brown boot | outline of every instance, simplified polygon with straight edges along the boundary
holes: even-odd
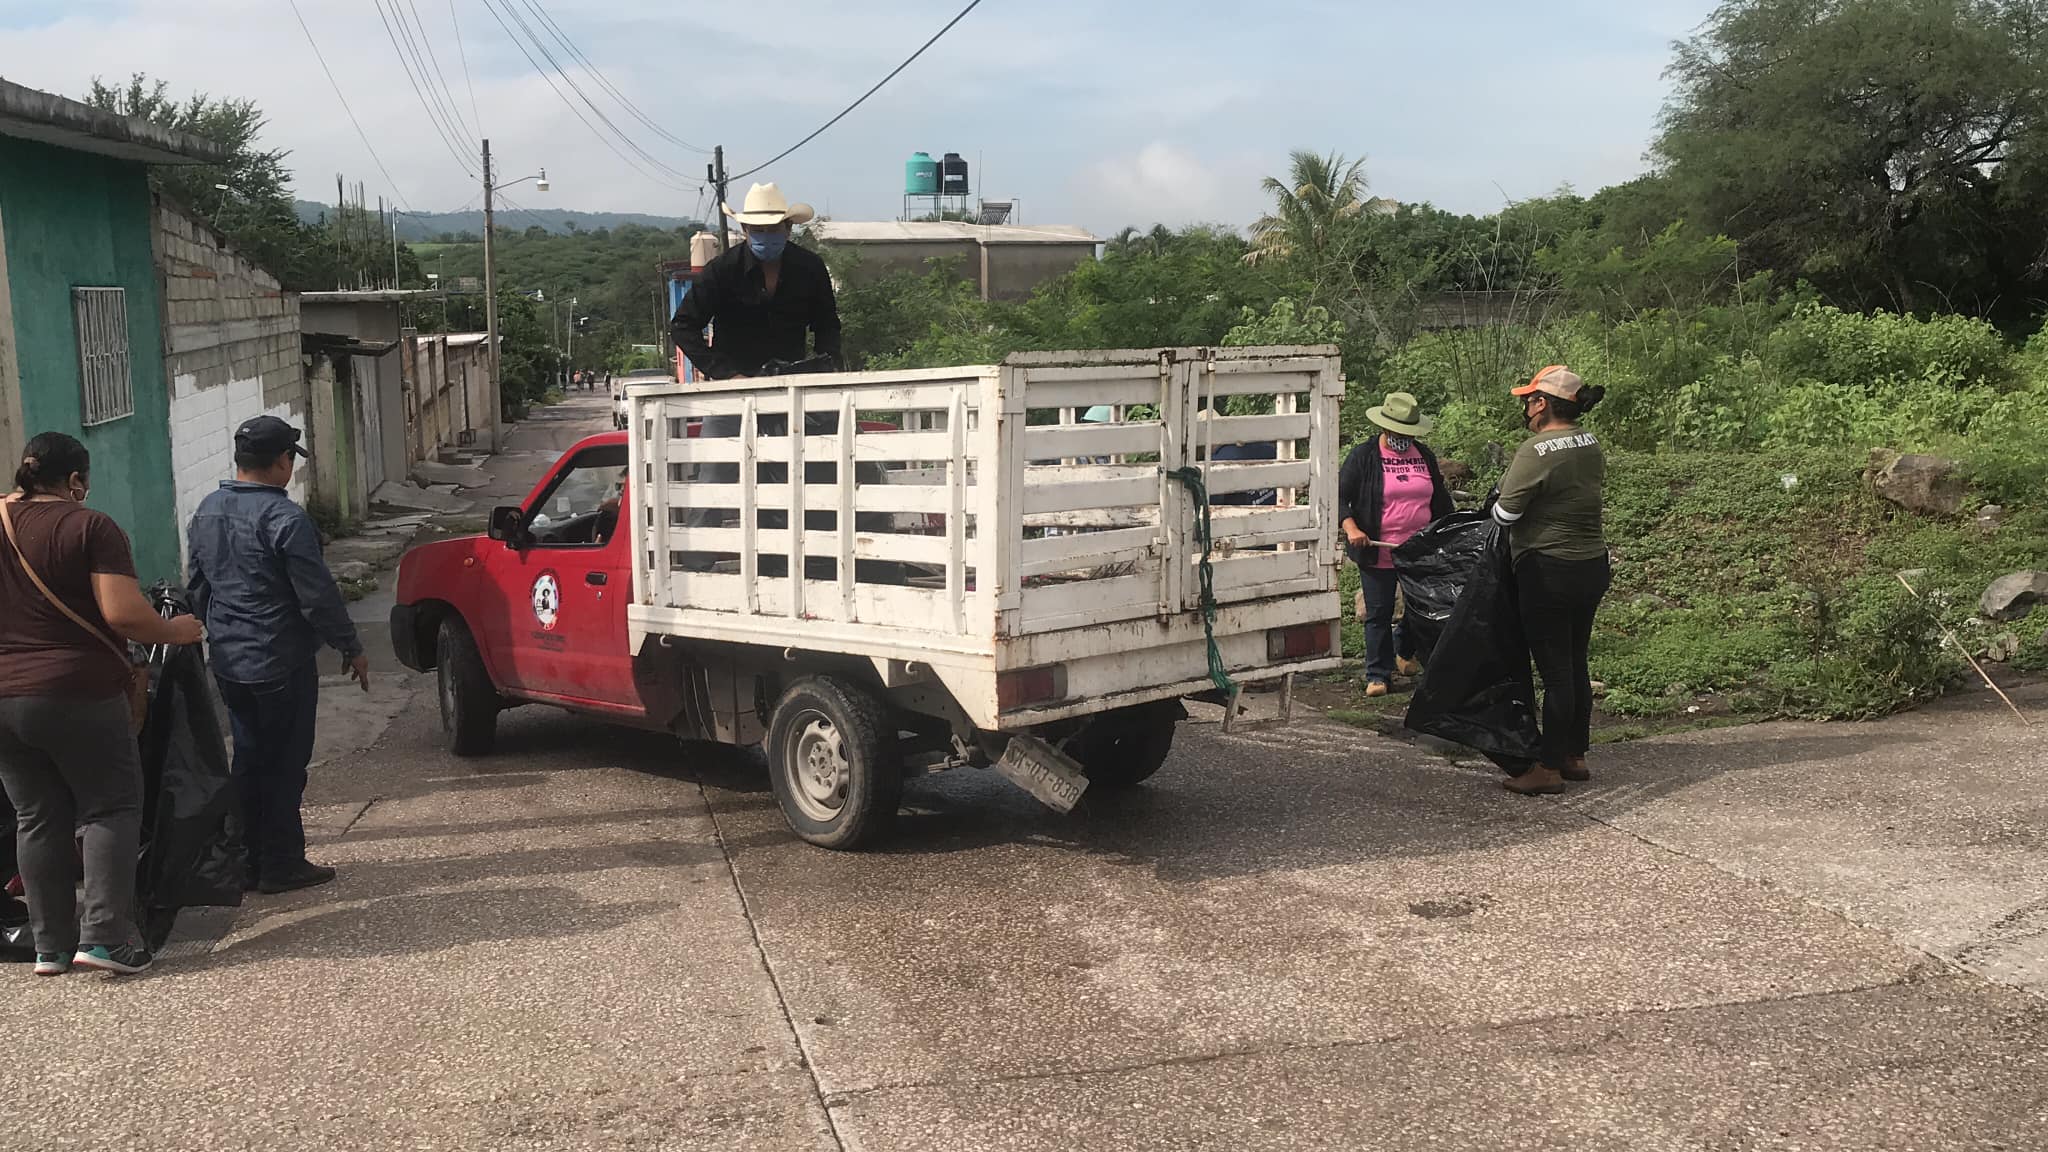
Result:
[[[1389,692],[1389,686],[1385,681],[1373,680],[1368,682],[1365,695],[1371,698],[1386,697]]]
[[[1539,764],[1519,776],[1508,778],[1501,783],[1505,789],[1520,795],[1531,796],[1545,794],[1558,794],[1565,791],[1565,782],[1558,770]]]
[[[1396,671],[1399,675],[1412,678],[1420,676],[1423,670],[1422,665],[1413,658],[1405,657],[1397,657]]]
[[[1591,778],[1584,756],[1575,756],[1569,758],[1565,767],[1559,771],[1563,780],[1574,782],[1589,782]]]

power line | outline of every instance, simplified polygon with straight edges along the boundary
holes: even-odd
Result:
[[[700,154],[709,155],[711,150],[691,143],[671,133],[632,102],[602,74],[546,10],[540,0],[526,0],[527,4],[568,52],[581,63],[582,68],[623,108],[663,139],[677,146]]]
[[[475,174],[461,149],[454,142],[454,138],[436,114],[433,102],[429,100],[415,77],[385,11],[382,0],[378,0],[377,9],[402,68],[406,73],[409,82],[436,132],[466,175],[475,178]]]
[[[418,60],[418,47],[424,47],[427,59],[431,64],[438,82],[440,94],[445,98],[445,107],[453,114],[456,121],[466,129],[468,139],[482,136],[480,130],[470,128],[460,115],[459,104],[455,99],[438,62],[438,58],[432,47],[431,39],[420,16],[414,0],[406,0],[407,8],[411,11],[413,22],[419,33],[419,46],[415,48],[415,59]],[[398,15],[394,0],[393,7],[394,15]]]
[[[498,27],[503,30],[514,46],[520,48],[520,55],[526,56],[526,64],[532,64],[532,68],[541,75],[541,80],[545,80],[547,84],[553,91],[569,109],[570,113],[575,113],[575,119],[579,119],[584,122],[584,127],[590,128],[590,135],[595,135],[604,148],[610,148],[612,155],[626,163],[628,168],[632,168],[642,176],[646,176],[658,184],[662,184],[669,189],[673,189],[679,193],[685,193],[690,190],[680,186],[680,184],[675,184],[669,180],[644,168],[635,163],[632,158],[623,152],[618,152],[618,146],[610,141],[610,137],[606,137],[602,131],[598,131],[598,126],[590,122],[590,117],[586,117],[583,110],[575,106],[574,100],[569,100],[569,96],[565,96],[559,87],[555,85],[555,80],[548,75],[546,69],[541,67],[541,61],[532,56],[532,51],[528,51],[524,42],[512,29],[512,25],[507,25],[505,16],[498,11],[498,6],[492,4],[492,0],[483,0],[483,8],[489,12],[494,20],[498,20]]]
[[[727,178],[736,181],[755,174],[787,157],[823,133],[857,108],[918,58],[983,1],[971,0],[958,14],[906,59],[850,105],[800,141],[768,161]]]
[[[469,134],[457,117],[451,117],[439,92],[435,88],[424,59],[420,53],[396,0],[391,0],[388,14],[385,6],[386,0],[377,0],[377,7],[395,51],[417,93],[421,93],[429,115],[447,143],[460,154],[463,148],[455,142],[465,141]]]
[[[671,167],[650,153],[619,128],[602,109],[597,106],[561,65],[516,7],[512,0],[498,0],[506,14],[517,24],[535,48],[590,111],[624,144],[649,165],[672,180],[689,182],[691,178]],[[497,13],[497,7],[489,0],[485,0],[487,6]],[[670,182],[669,186],[679,191],[688,191]],[[656,180],[668,183],[657,175]],[[541,66],[535,61],[536,69]],[[572,110],[576,110],[575,105],[571,104]],[[590,125],[586,117],[585,124]],[[522,52],[525,46],[522,42]],[[581,111],[577,110],[580,118]]]
[[[544,218],[507,197],[502,191],[496,191],[496,198],[517,212],[522,214],[546,231],[552,233],[552,229]]]
[[[410,207],[359,123],[328,66],[297,5],[296,0],[290,0],[291,6],[311,48],[364,146],[391,187],[394,195],[409,212]]]
[[[478,128],[478,135],[482,136],[482,122],[466,57],[466,47],[463,40],[456,8],[455,0],[448,0],[449,13],[460,55],[467,89],[472,107],[472,117]]]

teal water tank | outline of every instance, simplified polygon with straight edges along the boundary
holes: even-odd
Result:
[[[920,151],[914,154],[905,164],[905,190],[907,195],[924,196],[938,195],[940,187],[940,165],[928,153]]]

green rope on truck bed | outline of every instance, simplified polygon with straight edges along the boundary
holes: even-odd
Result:
[[[1214,629],[1217,609],[1213,586],[1211,518],[1210,505],[1203,474],[1200,469],[1191,466],[1167,471],[1167,475],[1184,486],[1197,504],[1196,529],[1202,548],[1199,570],[1201,590],[1201,609],[1206,639],[1209,677],[1218,690],[1228,696],[1236,692],[1237,686],[1229,676],[1216,641]]]

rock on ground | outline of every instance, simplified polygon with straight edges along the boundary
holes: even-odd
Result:
[[[1874,453],[1868,475],[1877,493],[1886,500],[1908,510],[1925,515],[1953,516],[1961,512],[1967,493],[1967,486],[1956,462],[1941,457],[1917,454],[1900,455],[1885,462],[1885,453]]]
[[[2010,573],[1993,582],[1981,596],[1979,608],[1983,617],[2002,622],[2011,622],[2025,617],[2035,605],[2048,597],[2048,572],[2024,570]]]

